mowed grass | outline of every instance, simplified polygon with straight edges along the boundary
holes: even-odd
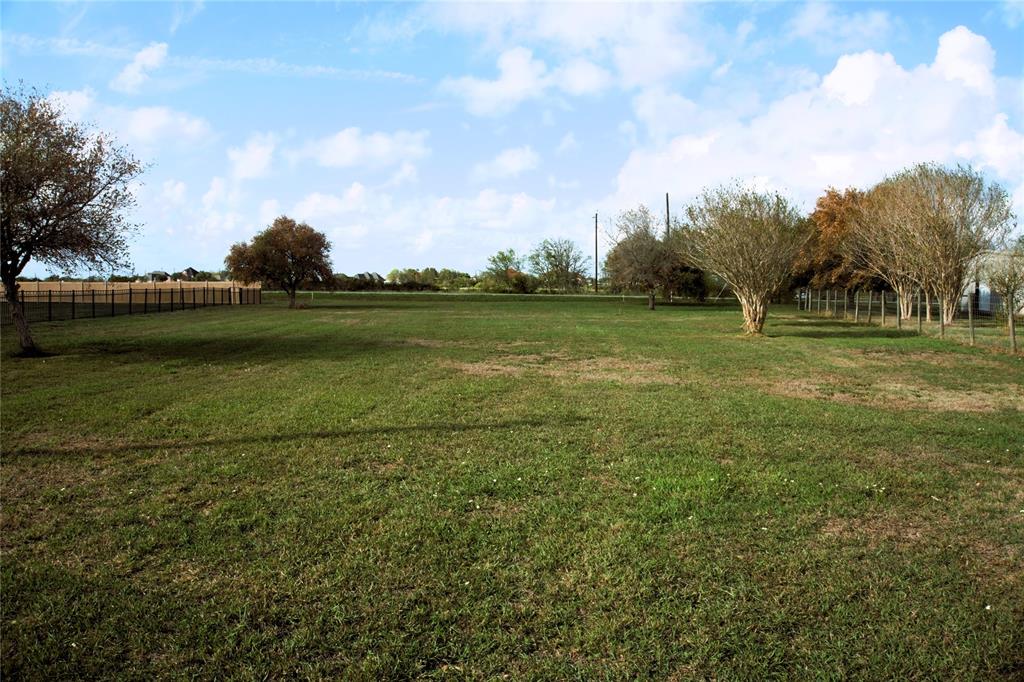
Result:
[[[666,307],[649,313],[641,301],[318,295],[307,310],[287,310],[281,303],[36,326],[37,339],[56,356],[33,360],[13,358],[14,338],[4,329],[2,369],[2,671],[4,678],[426,678],[469,679],[720,678],[996,679],[1024,677],[1024,359],[928,338],[772,309],[764,338],[742,338],[736,308]]]

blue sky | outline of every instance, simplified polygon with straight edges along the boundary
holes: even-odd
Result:
[[[308,222],[331,238],[335,271],[349,273],[432,266],[478,272],[496,249],[526,250],[545,237],[571,237],[589,252],[596,210],[605,231],[616,212],[643,202],[661,209],[669,191],[674,212],[703,187],[734,179],[782,191],[808,209],[825,186],[869,186],[888,173],[919,161],[972,164],[1013,192],[1018,215],[1024,215],[1024,3],[890,3],[524,4],[180,3],[1,3],[4,80],[23,80],[48,92],[70,118],[97,124],[151,165],[136,187],[139,232],[131,244],[135,270],[219,269],[231,243],[249,238],[281,213]],[[46,268],[30,264],[28,274],[48,275]]]

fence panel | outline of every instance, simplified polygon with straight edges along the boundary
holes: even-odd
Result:
[[[130,288],[49,290],[19,291],[19,297],[29,323],[152,313],[191,310],[215,305],[257,305],[262,301],[259,287],[146,287],[140,289]],[[5,326],[13,324],[10,303],[5,299],[0,299],[0,325]]]

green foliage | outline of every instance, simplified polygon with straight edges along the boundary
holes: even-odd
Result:
[[[572,240],[565,239],[544,240],[534,248],[528,259],[530,272],[536,277],[538,287],[544,290],[564,293],[577,291],[586,286],[587,282],[586,270],[589,260]]]

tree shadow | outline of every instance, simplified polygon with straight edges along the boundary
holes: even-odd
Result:
[[[33,447],[21,448],[16,447],[5,452],[5,457],[26,457],[71,458],[96,455],[113,455],[131,452],[143,452],[251,445],[271,445],[298,441],[319,440],[337,440],[355,437],[377,437],[392,434],[417,433],[453,434],[492,430],[505,430],[513,428],[539,428],[551,425],[554,420],[524,419],[464,424],[456,423],[435,423],[307,431],[214,438],[193,438],[173,440],[155,440],[140,442],[125,442],[91,443],[60,448]],[[573,426],[590,421],[584,417],[562,417],[557,420],[558,426]]]

